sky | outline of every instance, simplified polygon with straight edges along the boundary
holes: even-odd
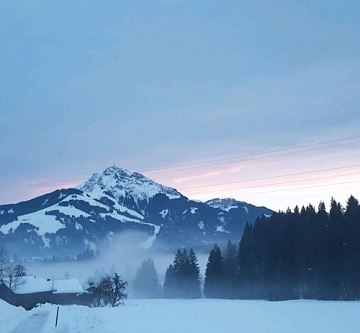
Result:
[[[18,202],[59,188],[76,186],[97,172],[113,164],[142,173],[164,184],[175,187],[189,197],[204,200],[214,197],[232,197],[277,210],[308,203],[316,204],[321,200],[329,201],[332,195],[343,202],[351,194],[360,197],[360,34],[360,1],[269,0],[265,1],[201,1],[167,0],[129,1],[87,1],[1,0],[0,8],[0,203]]]

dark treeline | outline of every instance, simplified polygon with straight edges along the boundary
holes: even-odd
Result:
[[[351,196],[344,207],[333,199],[328,213],[322,201],[316,210],[312,205],[283,212],[274,213],[271,217],[259,217],[253,225],[247,224],[239,245],[229,242],[223,250],[216,244],[209,255],[202,289],[198,260],[193,250],[178,250],[172,263],[167,269],[164,283],[161,289],[153,261],[149,259],[142,264],[137,273],[134,283],[137,292],[136,296],[155,298],[161,297],[170,298],[198,298],[204,296],[210,298],[229,298],[278,300],[293,299],[360,300],[360,208],[358,200]]]
[[[164,290],[164,296],[167,298],[197,298],[201,297],[201,292],[200,271],[198,261],[196,256],[192,248],[188,254],[186,249],[183,250],[178,250],[176,254],[173,262],[168,268],[166,272],[164,284],[163,288]]]
[[[293,211],[289,210],[273,214],[271,218],[259,217],[253,225],[247,225],[238,248],[230,243],[223,254],[218,246],[214,247],[210,254],[206,272],[204,287],[205,297],[264,299],[274,300],[303,298],[314,299],[348,300],[360,299],[360,210],[359,203],[352,195],[348,201],[345,209],[337,202],[333,200],[328,214],[322,201],[317,209],[310,205],[300,209],[296,207]]]

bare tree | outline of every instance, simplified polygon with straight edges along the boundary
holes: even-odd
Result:
[[[24,277],[26,274],[26,269],[23,265],[17,264],[11,264],[9,254],[5,246],[2,244],[0,247],[0,283],[5,283],[10,289],[14,290],[24,283]]]
[[[7,285],[10,289],[15,290],[25,282],[24,277],[25,275],[26,277],[26,268],[22,265],[19,264],[15,265],[10,265],[7,270],[4,280],[7,284]]]
[[[126,290],[127,282],[122,280],[116,272],[113,277],[107,275],[100,281],[99,288],[104,299],[105,303],[110,303],[112,307],[118,306],[121,302],[123,300],[127,298]]]
[[[1,244],[0,247],[0,283],[3,282],[7,275],[8,269],[9,271],[10,263],[9,254],[5,246],[6,245]]]

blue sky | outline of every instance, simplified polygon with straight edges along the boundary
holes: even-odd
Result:
[[[268,195],[249,195],[238,188],[231,192],[226,187],[217,187],[210,193],[191,193],[186,187],[230,181],[242,177],[248,179],[360,163],[357,143],[293,156],[281,156],[247,166],[239,162],[235,169],[227,163],[183,170],[162,170],[171,167],[233,156],[250,156],[259,152],[334,139],[360,135],[360,23],[358,16],[360,5],[359,1],[183,1],[179,0],[127,1],[4,1],[0,1],[0,74],[0,202],[6,203],[25,199],[58,187],[72,186],[111,164],[141,171],[161,182],[175,186],[183,186],[186,194],[202,198],[232,195],[241,199],[278,208],[307,200],[315,201],[331,194],[340,198],[357,190],[358,184],[317,191],[294,191],[290,199],[286,191]]]

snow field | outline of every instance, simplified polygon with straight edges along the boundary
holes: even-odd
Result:
[[[221,300],[202,299],[198,300],[128,300],[125,305],[115,308],[91,308],[80,306],[60,306],[59,325],[55,330],[54,326],[56,311],[56,305],[45,305],[27,312],[0,302],[0,333],[13,333],[14,320],[19,324],[23,320],[30,318],[37,312],[41,313],[50,312],[42,326],[42,330],[37,329],[36,333],[47,332],[65,332],[138,333],[202,333],[311,333],[359,333],[360,321],[360,302],[293,301],[277,302],[235,300]],[[27,333],[33,333],[30,327]],[[39,316],[39,321],[43,317]]]

